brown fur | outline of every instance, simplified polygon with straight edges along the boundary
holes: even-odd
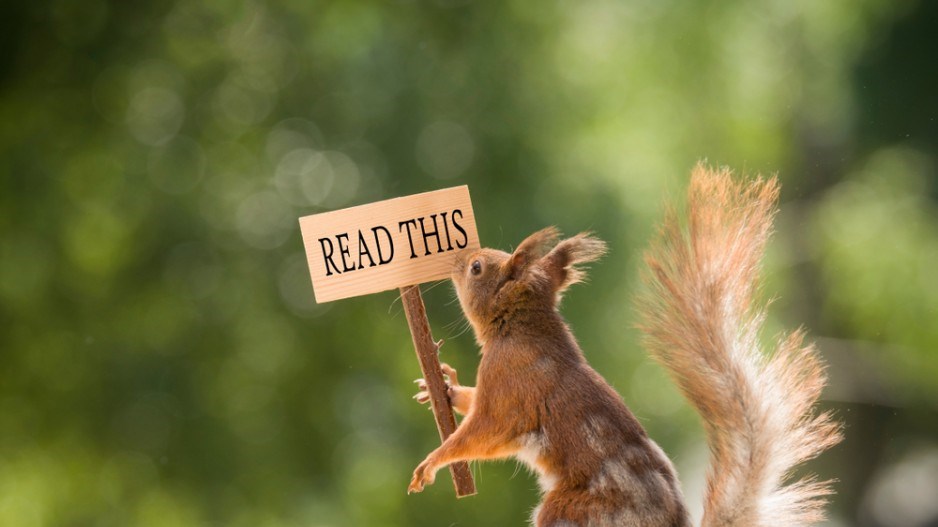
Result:
[[[457,260],[452,276],[462,308],[474,329],[482,354],[475,388],[460,386],[452,368],[444,367],[451,383],[450,396],[457,411],[467,415],[455,433],[416,467],[408,492],[420,492],[443,466],[456,461],[516,457],[538,472],[544,497],[533,518],[537,527],[604,527],[608,526],[685,527],[690,523],[674,468],[615,392],[588,363],[557,308],[562,292],[585,276],[579,265],[595,260],[605,252],[605,243],[585,233],[559,242],[557,230],[549,227],[530,236],[511,254],[491,249],[463,252]],[[710,474],[705,526],[795,525],[789,518],[812,520],[813,516],[777,516],[756,524],[767,490],[792,466],[834,441],[827,417],[811,418],[809,413],[823,383],[812,350],[800,348],[795,336],[762,371],[748,372],[758,362],[757,348],[731,353],[720,331],[750,333],[761,319],[740,319],[738,310],[748,314],[754,273],[771,221],[771,207],[777,194],[775,183],[754,183],[751,188],[733,184],[727,174],[696,169],[691,192],[691,235],[688,241],[670,216],[661,239],[649,254],[652,291],[642,303],[650,345],[655,356],[670,369],[705,419],[715,464]],[[767,401],[749,381],[767,381],[790,389],[791,400],[781,403],[785,427],[750,421],[752,406],[766,411],[779,401]],[[774,440],[797,450],[779,464],[774,447],[756,442],[773,440],[764,431],[791,434]],[[797,488],[801,510],[809,510],[822,487],[812,483]],[[745,456],[755,454],[752,466],[746,466]],[[476,261],[481,268],[477,275],[471,270]],[[734,209],[721,214],[717,209],[726,206]],[[742,430],[745,426],[766,427],[758,430]],[[731,281],[737,289],[719,285]]]

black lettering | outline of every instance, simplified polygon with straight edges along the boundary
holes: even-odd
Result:
[[[461,244],[457,239],[456,243],[457,247],[461,249],[467,247],[468,243],[468,236],[465,230],[456,222],[456,216],[458,213],[461,219],[464,215],[460,209],[455,209],[452,213],[452,219],[454,226],[457,230],[463,234],[463,241]]]
[[[447,212],[442,212],[440,215],[443,221],[445,234],[446,234],[447,244],[447,251],[453,250],[453,248],[450,237],[449,228],[448,230]]]
[[[318,240],[321,245],[326,269],[327,273],[327,277],[333,274],[329,267],[331,264],[337,274],[342,274],[332,259],[334,250],[331,239],[327,238],[321,238]],[[326,245],[328,242],[328,255],[326,251]]]
[[[428,238],[435,237],[436,239],[438,249],[438,253],[444,252],[443,250],[436,218],[437,214],[431,214],[430,217],[432,219],[434,230],[427,232],[423,217],[420,218],[421,230],[425,247],[425,256],[429,256],[431,253],[428,243]]]
[[[354,271],[355,269],[354,264],[350,266],[346,257],[350,257],[350,251],[347,245],[342,242],[344,236],[346,243],[348,240],[348,236],[347,232],[342,234],[336,236],[336,237],[339,248],[342,255],[342,260],[344,272]]]
[[[370,267],[374,267],[376,265],[371,255],[366,242],[364,238],[361,230],[359,230],[359,260],[358,269],[364,269],[363,260],[362,256],[367,256],[370,262]]]
[[[399,222],[399,230],[403,230],[404,225],[407,225],[407,231],[408,239],[411,251],[410,259],[416,258],[417,256],[414,249],[412,236],[411,229],[411,225],[416,228],[417,219],[410,219],[412,220],[403,221]],[[419,219],[422,220],[422,218]]]
[[[393,241],[389,232],[384,226],[378,226],[371,229],[374,235],[375,242],[377,249],[378,261],[378,265],[383,265],[392,262],[394,252]],[[381,244],[378,238],[378,230],[383,231],[387,239],[388,245],[390,250],[387,259],[384,258],[381,248]]]

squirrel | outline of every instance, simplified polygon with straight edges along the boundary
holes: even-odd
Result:
[[[702,419],[711,455],[702,522],[703,527],[754,527],[810,525],[822,521],[826,496],[832,494],[830,482],[808,477],[789,483],[792,469],[840,441],[840,425],[828,414],[813,409],[827,380],[817,353],[800,329],[779,340],[769,355],[762,352],[758,336],[766,308],[753,299],[763,252],[772,229],[779,189],[777,178],[736,181],[728,169],[710,169],[700,164],[692,172],[685,225],[672,207],[646,255],[645,288],[637,303],[645,343],[652,356],[663,365]],[[470,250],[458,254],[452,275],[458,299],[482,349],[476,387],[460,386],[455,370],[443,364],[454,409],[465,416],[457,430],[417,466],[407,492],[420,492],[442,467],[454,462],[514,457],[536,471],[543,498],[531,516],[536,527],[604,527],[608,526],[683,527],[692,525],[674,466],[611,387],[588,363],[557,307],[564,290],[585,278],[582,265],[600,258],[606,251],[605,243],[586,232],[561,241],[555,227],[529,235],[512,254],[492,249]],[[416,400],[426,402],[428,395],[422,382]]]

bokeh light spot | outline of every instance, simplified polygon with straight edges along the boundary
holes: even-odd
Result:
[[[161,190],[170,194],[181,194],[191,191],[202,179],[206,163],[204,154],[199,144],[190,138],[179,136],[160,147],[155,148],[150,154],[148,164],[148,174],[152,182]]]
[[[251,195],[244,200],[238,208],[235,221],[239,233],[244,241],[253,247],[260,249],[272,249],[281,246],[287,238],[296,227],[292,208],[275,191],[265,190]]]
[[[142,143],[153,146],[160,145],[170,140],[181,128],[185,114],[184,103],[176,93],[164,88],[144,88],[137,92],[131,100],[127,113],[126,121],[132,135]]]
[[[427,126],[422,130],[418,138],[416,148],[416,155],[419,166],[430,175],[439,179],[453,179],[463,174],[471,165],[475,152],[475,143],[465,128],[456,123],[448,121],[438,121]]]

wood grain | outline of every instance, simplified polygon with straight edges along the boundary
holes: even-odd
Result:
[[[401,288],[401,298],[415,348],[430,397],[430,402],[442,442],[454,432],[457,426],[454,414],[447,394],[448,390],[441,370],[438,356],[439,344],[433,341],[419,286],[409,286]],[[449,466],[458,498],[476,494],[475,484],[468,463],[460,461]]]
[[[316,300],[318,303],[378,292],[445,278],[449,278],[455,254],[462,248],[473,249],[480,248],[468,187],[461,186],[398,198],[299,218]],[[412,228],[399,223],[422,218],[427,232],[432,231],[434,224],[439,232],[440,244],[434,236],[425,241],[418,222]],[[392,244],[394,253],[390,263],[371,265],[378,257],[376,246],[380,246],[386,256]],[[348,251],[343,263],[336,236],[346,234],[344,242]],[[360,257],[359,231],[365,241],[370,257]],[[451,221],[455,210],[461,211],[457,221],[466,234],[457,230]],[[327,258],[328,248],[323,245],[331,243],[333,259]],[[387,234],[371,231],[377,227],[385,227]],[[353,263],[354,270],[344,271],[348,262]],[[449,221],[448,230],[443,224]],[[330,261],[338,267],[330,266]]]

